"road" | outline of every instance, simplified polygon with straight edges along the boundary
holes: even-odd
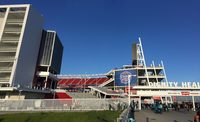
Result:
[[[187,111],[182,110],[178,112],[176,111],[164,112],[161,114],[155,113],[150,110],[143,110],[141,111],[135,112],[135,118],[137,122],[193,122],[193,118],[196,112],[190,111],[189,112]]]

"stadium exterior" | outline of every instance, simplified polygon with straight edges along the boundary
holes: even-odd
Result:
[[[0,99],[42,99],[47,98],[68,99],[70,100],[79,98],[86,99],[91,98],[100,99],[113,98],[111,99],[122,98],[128,100],[134,99],[138,104],[138,108],[141,109],[141,103],[148,104],[158,100],[166,104],[183,101],[192,102],[194,111],[195,109],[195,102],[200,102],[199,98],[200,94],[200,82],[168,82],[164,65],[162,61],[159,65],[155,65],[153,60],[151,65],[147,67],[142,44],[139,37],[139,42],[132,45],[132,60],[131,65],[125,65],[121,68],[113,69],[104,74],[70,75],[57,75],[60,73],[63,50],[62,44],[56,32],[51,30],[43,30],[43,17],[33,9],[31,5],[27,4],[22,5],[10,5],[0,6]]]
[[[58,83],[58,89],[65,89],[66,93],[70,95],[73,99],[77,97],[81,98],[82,97],[74,94],[80,94],[77,92],[86,92],[95,96],[102,99],[111,98],[123,98],[128,99],[129,104],[133,98],[138,104],[138,109],[141,110],[142,104],[151,104],[155,102],[155,101],[159,101],[166,104],[171,104],[175,102],[188,102],[193,105],[193,110],[195,110],[195,104],[200,102],[200,82],[168,82],[163,61],[156,67],[153,60],[151,66],[146,66],[145,58],[140,37],[138,43],[133,44],[132,49],[132,65],[125,65],[121,68],[113,69],[107,73],[103,74],[79,75],[59,75],[60,80]]]

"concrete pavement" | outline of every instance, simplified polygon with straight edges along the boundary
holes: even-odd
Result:
[[[143,110],[141,111],[135,112],[135,116],[136,122],[193,122],[193,118],[196,113],[197,112],[189,111],[190,112],[182,110],[178,112],[177,111],[163,112],[162,114],[154,113],[153,111],[149,110]]]

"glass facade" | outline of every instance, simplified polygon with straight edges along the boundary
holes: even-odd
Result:
[[[63,47],[58,36],[57,36],[56,32],[50,31],[43,31],[43,36],[42,36],[40,56],[39,63],[40,66],[45,66],[50,68],[50,72],[54,74],[58,74],[60,73],[62,57],[63,51]]]

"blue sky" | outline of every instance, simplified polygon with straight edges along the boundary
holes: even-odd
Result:
[[[64,46],[64,52],[62,66],[62,74],[67,74],[104,73],[115,67],[120,67],[123,65],[131,64],[131,44],[137,41],[138,37],[142,37],[143,46],[147,64],[150,64],[153,59],[157,65],[163,59],[165,66],[167,75],[169,81],[200,81],[200,20],[200,0],[119,0],[0,0],[0,4],[25,3],[30,3],[41,13],[42,13],[45,19],[45,29],[52,29],[57,31]]]

